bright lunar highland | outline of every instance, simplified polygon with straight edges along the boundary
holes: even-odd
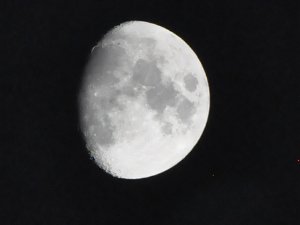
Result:
[[[191,48],[179,37],[170,31],[160,26],[151,23],[138,21],[130,21],[122,24],[110,30],[92,50],[84,75],[79,97],[81,129],[90,154],[99,167],[115,177],[131,179],[143,178],[155,175],[167,170],[177,164],[193,149],[203,132],[207,121],[209,109],[209,89],[207,79],[201,63]]]

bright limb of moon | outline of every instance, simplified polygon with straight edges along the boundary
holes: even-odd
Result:
[[[109,31],[104,37],[93,49],[85,72],[79,99],[81,127],[90,154],[99,167],[112,175],[120,178],[135,179],[149,177],[165,171],[177,164],[191,151],[201,137],[207,121],[209,110],[209,89],[206,75],[198,58],[191,48],[179,37],[170,31],[160,26],[151,23],[139,21],[132,21],[121,24]]]

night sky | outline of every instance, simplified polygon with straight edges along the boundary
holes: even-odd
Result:
[[[0,69],[2,110],[0,153],[0,225],[7,225],[198,225],[300,225],[300,128],[300,107],[299,80],[299,48],[300,9],[298,1],[206,1],[122,1],[111,0],[101,1],[24,1],[0,1],[0,28],[1,58]],[[151,22],[167,28],[185,40],[197,54],[205,69],[210,87],[211,105],[208,122],[201,139],[190,154],[175,167],[159,175],[147,179],[127,180],[114,178],[104,172],[90,159],[78,127],[78,114],[77,97],[83,72],[91,49],[109,29],[127,20],[141,20]]]

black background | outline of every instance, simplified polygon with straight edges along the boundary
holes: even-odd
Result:
[[[300,170],[299,122],[299,76],[296,65],[299,61],[299,37],[299,8],[296,1],[198,1],[139,1],[135,2],[110,0],[106,1],[17,1],[1,2],[0,13],[1,61],[0,65],[2,109],[0,163],[0,225],[32,224],[71,225],[80,224],[127,225],[281,225],[300,224],[299,212]],[[156,23],[172,31],[184,39],[193,49],[199,57],[207,74],[211,93],[211,109],[206,129],[196,147],[181,163],[164,173],[147,179],[135,180],[116,179],[105,173],[90,160],[78,128],[77,94],[84,67],[91,49],[110,28],[128,20],[141,20]]]

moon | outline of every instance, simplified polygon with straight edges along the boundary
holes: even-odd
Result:
[[[84,74],[79,96],[80,126],[90,155],[99,167],[103,169],[108,173],[118,178],[133,179],[145,178],[159,174],[171,168],[183,159],[194,147],[202,135],[208,118],[210,99],[207,78],[203,68],[198,58],[191,48],[178,36],[170,31],[158,25],[141,21],[132,21],[123,23],[109,31],[92,50]]]

